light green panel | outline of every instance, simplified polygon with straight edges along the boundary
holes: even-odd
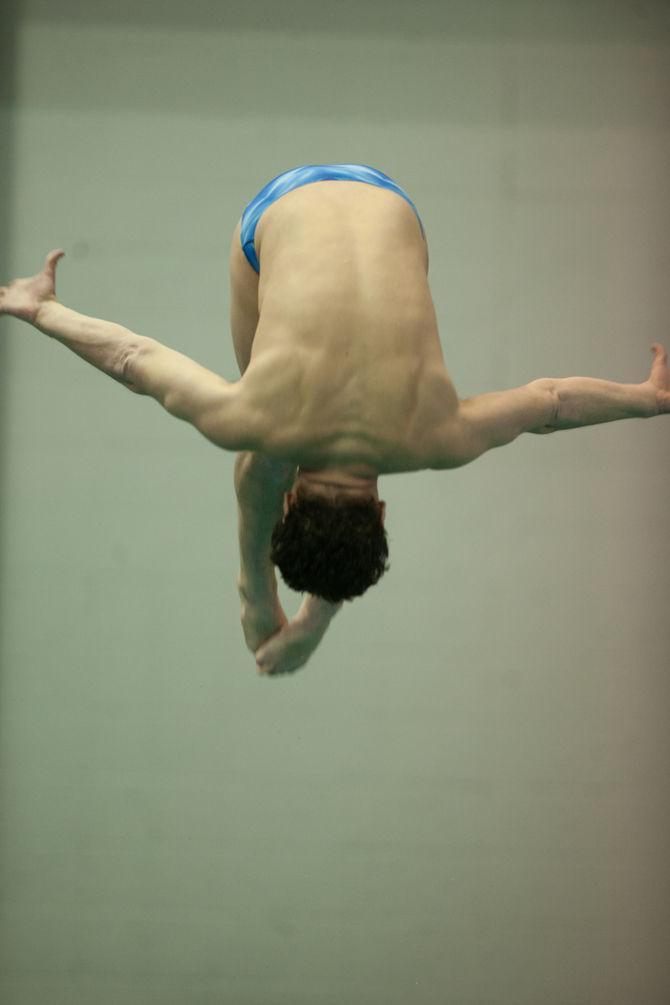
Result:
[[[1,842],[0,999],[3,1005],[553,1005],[665,1005],[667,932],[668,428],[664,420],[628,422],[521,440],[463,469],[379,479],[388,510],[391,570],[376,588],[338,615],[311,664],[292,679],[259,680],[239,626],[233,457],[18,321],[1,319],[3,470],[0,684]],[[298,164],[349,160],[378,166],[405,186],[422,214],[430,246],[430,278],[446,363],[462,397],[547,376],[589,375],[630,382],[647,377],[651,342],[667,337],[669,20],[662,3],[287,3],[95,4],[29,0],[16,12],[15,78],[5,109],[11,122],[10,230],[3,265],[11,276],[36,270],[51,247],[64,247],[57,293],[68,306],[156,338],[233,380],[238,374],[228,327],[227,264],[231,233],[246,203],[273,175]],[[300,598],[280,586],[289,617]]]

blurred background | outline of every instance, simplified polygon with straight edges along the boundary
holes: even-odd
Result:
[[[381,477],[392,567],[380,584],[339,614],[309,665],[292,678],[259,679],[240,629],[234,457],[23,323],[0,320],[1,515],[0,836],[0,1001],[8,1005],[662,1005],[670,1000],[669,757],[670,420],[632,420],[517,441],[461,470]],[[2,17],[0,282],[35,273],[52,248],[64,248],[56,292],[66,306],[149,335],[233,380],[238,375],[228,323],[228,250],[241,210],[270,178],[301,163],[362,162],[390,174],[414,199],[428,235],[432,289],[445,359],[461,398],[549,377],[580,375],[634,383],[647,379],[654,339],[670,347],[670,7],[667,3],[583,0],[342,0],[338,3],[90,0],[5,0]],[[279,585],[289,618],[302,599]]]

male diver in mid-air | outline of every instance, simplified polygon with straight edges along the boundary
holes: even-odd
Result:
[[[154,397],[169,413],[192,424],[217,447],[237,452],[234,470],[240,550],[239,588],[243,634],[260,672],[273,675],[293,671],[305,664],[344,601],[360,596],[388,570],[384,502],[379,500],[377,481],[380,474],[460,467],[526,432],[540,434],[627,418],[644,418],[670,412],[670,373],[666,350],[655,342],[650,377],[640,384],[622,384],[587,377],[541,378],[516,388],[460,400],[445,367],[428,279],[428,252],[423,225],[413,202],[398,184],[379,170],[358,163],[300,166],[276,177],[249,203],[233,233],[230,252],[230,324],[241,379],[232,383],[170,348],[119,325],[79,314],[56,301],[55,274],[62,249],[48,253],[43,271],[0,288],[0,312],[25,320],[134,392]],[[279,600],[274,565],[288,586],[307,595],[295,617],[288,622]]]

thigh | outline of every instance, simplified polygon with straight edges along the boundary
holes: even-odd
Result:
[[[230,291],[229,318],[236,358],[242,376],[249,363],[255,333],[259,318],[258,303],[258,287],[259,277],[247,259],[242,249],[240,241],[241,219],[234,230],[231,243],[229,269]]]

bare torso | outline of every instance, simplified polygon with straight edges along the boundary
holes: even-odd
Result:
[[[353,181],[322,181],[300,187],[282,196],[265,211],[256,229],[255,244],[261,267],[258,293],[259,317],[248,368],[238,386],[261,423],[258,435],[259,450],[309,468],[350,465],[381,474],[441,466],[439,434],[458,407],[458,399],[443,360],[434,307],[428,284],[428,252],[416,215],[407,201],[392,191]]]

